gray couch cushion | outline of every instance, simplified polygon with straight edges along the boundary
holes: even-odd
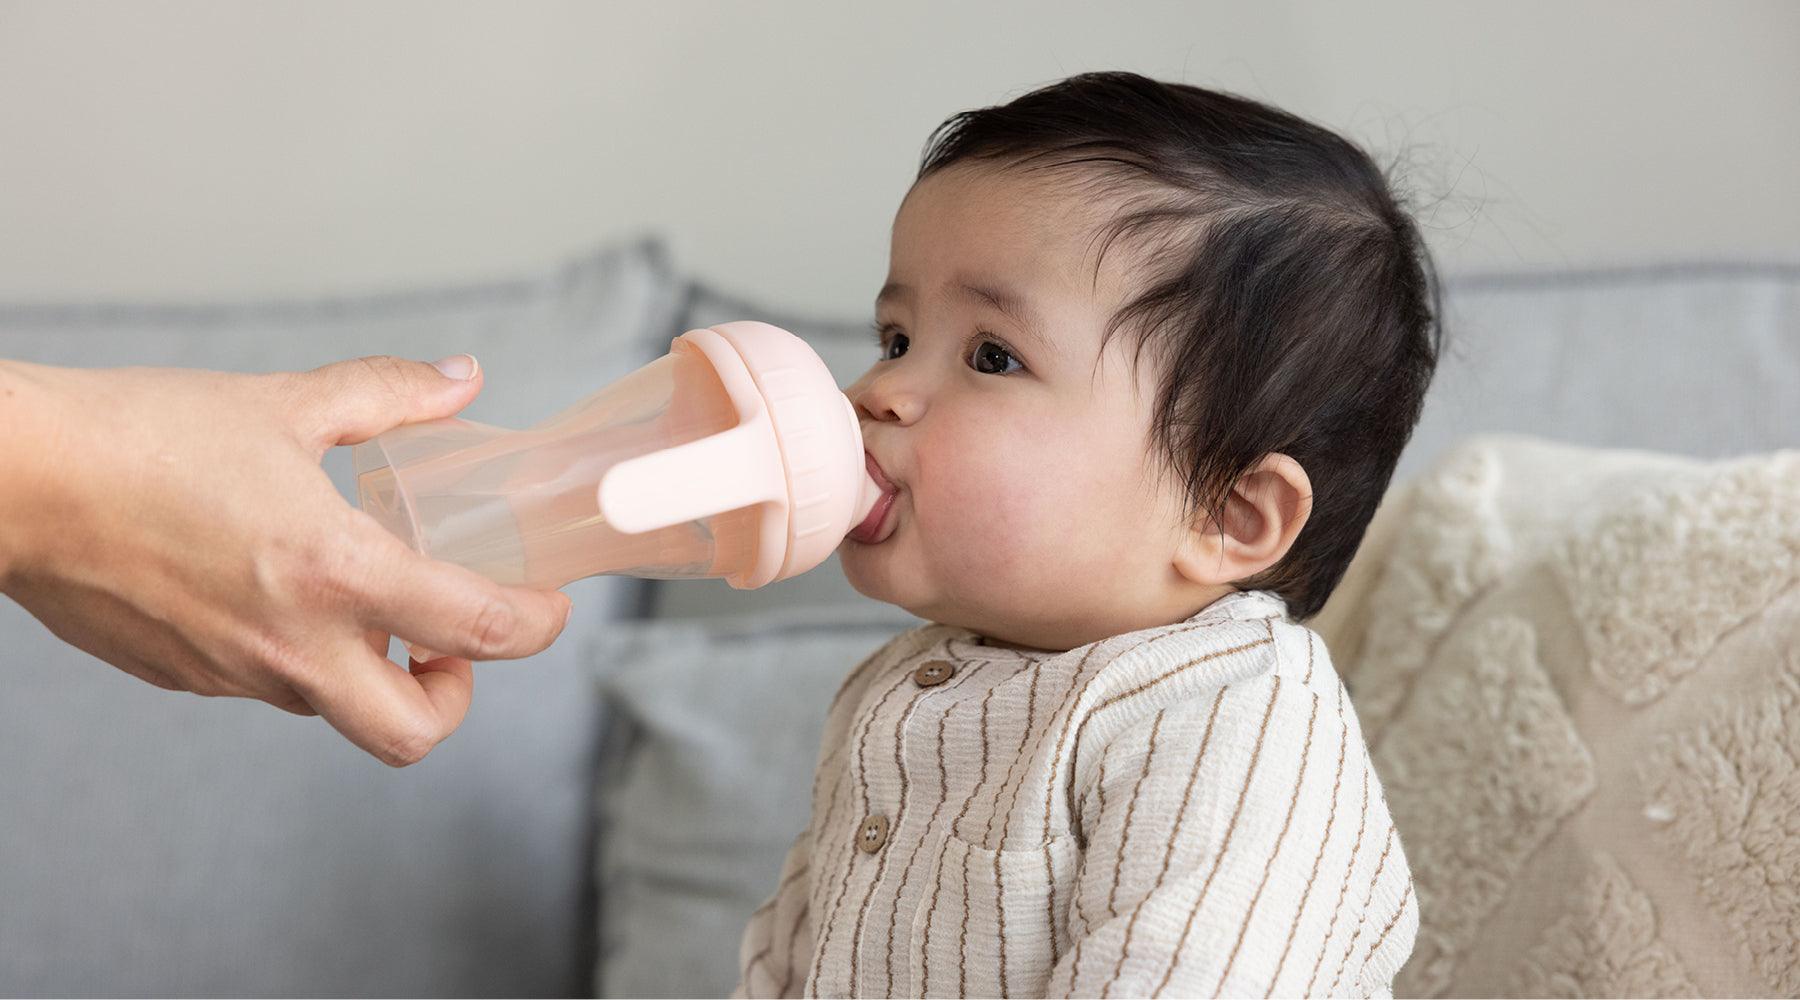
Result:
[[[1396,479],[1413,477],[1470,434],[1498,432],[1521,433],[1577,445],[1665,451],[1700,458],[1718,458],[1800,445],[1800,266],[1687,265],[1539,274],[1475,274],[1446,280],[1446,323],[1449,345],[1416,432],[1396,471]]]
[[[624,623],[596,638],[594,660],[609,709],[609,744],[596,800],[603,831],[599,845],[601,955],[596,979],[602,997],[725,996],[736,982],[738,942],[750,913],[773,891],[786,850],[810,818],[810,782],[829,699],[853,667],[892,636],[921,622],[885,604],[867,609],[799,608],[704,622],[657,621]]]
[[[464,725],[419,765],[393,771],[347,743],[320,720],[294,717],[259,703],[171,694],[146,685],[61,642],[16,605],[0,600],[0,932],[0,994],[343,995],[587,995],[591,965],[591,784],[602,718],[582,647],[596,630],[636,603],[637,581],[593,577],[567,586],[578,612],[561,641],[535,658],[477,666],[475,699]],[[461,416],[517,429],[537,422],[666,349],[682,293],[657,240],[639,239],[600,249],[533,279],[360,298],[224,305],[90,306],[0,305],[0,356],[67,366],[174,365],[233,371],[296,370],[381,352],[428,360],[465,350],[478,355],[487,372],[483,392]],[[324,465],[345,497],[353,497],[347,448],[329,453]]]
[[[323,723],[242,699],[204,699],[154,688],[70,649],[9,603],[0,615],[6,646],[0,682],[0,994],[51,996],[588,996],[592,773],[601,720],[582,657],[559,646],[565,655],[478,667],[474,706],[462,726],[418,765],[392,770],[349,744]]]

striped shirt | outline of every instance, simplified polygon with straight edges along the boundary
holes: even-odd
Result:
[[[1129,633],[1060,653],[989,646],[971,630],[932,622],[897,636],[852,671],[830,706],[813,786],[812,819],[786,856],[776,892],[751,918],[742,938],[737,996],[1391,996],[1391,980],[1412,951],[1418,918],[1410,872],[1347,695],[1317,634],[1290,620],[1280,596],[1256,590],[1231,593],[1184,622]]]

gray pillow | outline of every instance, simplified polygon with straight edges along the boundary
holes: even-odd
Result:
[[[599,995],[610,997],[723,996],[736,984],[738,943],[750,913],[773,891],[785,853],[810,817],[810,783],[829,700],[852,668],[891,637],[923,622],[889,605],[873,604],[871,609],[803,608],[702,621],[623,622],[596,638],[593,655],[609,715],[608,744],[596,798],[602,831],[599,842],[600,958],[596,973]]]
[[[16,605],[0,599],[0,937],[0,994],[273,995],[588,995],[592,962],[592,766],[602,722],[582,642],[635,601],[637,581],[595,577],[569,585],[578,613],[559,643],[532,659],[478,666],[474,702],[464,725],[420,764],[394,771],[351,746],[320,720],[294,717],[261,703],[170,694],[133,679],[59,640]],[[174,365],[233,371],[298,370],[361,354],[389,353],[424,360],[468,350],[486,366],[486,387],[462,416],[517,429],[541,420],[667,348],[682,293],[658,241],[646,238],[601,248],[543,274],[509,282],[351,298],[199,305],[0,305],[0,356],[65,366]],[[348,449],[335,449],[324,463],[340,490],[352,498]]]

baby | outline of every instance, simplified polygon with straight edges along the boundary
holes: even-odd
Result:
[[[889,642],[852,671],[831,704],[813,786],[811,823],[791,847],[773,896],[752,916],[741,943],[739,996],[1385,996],[1412,949],[1419,916],[1407,863],[1350,703],[1320,636],[1299,623],[1318,612],[1354,555],[1416,420],[1438,356],[1436,279],[1418,232],[1367,155],[1342,137],[1259,102],[1123,72],[1077,75],[1000,106],[957,114],[933,132],[922,166],[893,223],[889,275],[875,302],[881,359],[847,391],[860,416],[871,471],[889,492],[842,546],[840,559],[855,589],[929,620]]]

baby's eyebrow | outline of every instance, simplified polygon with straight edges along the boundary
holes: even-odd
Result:
[[[1022,293],[1002,284],[971,279],[964,277],[951,284],[951,291],[962,297],[985,303],[1010,319],[1040,348],[1051,354],[1058,353],[1052,339],[1046,333],[1039,316]],[[913,294],[910,286],[896,282],[887,282],[876,296],[876,308],[889,301],[910,302]]]

